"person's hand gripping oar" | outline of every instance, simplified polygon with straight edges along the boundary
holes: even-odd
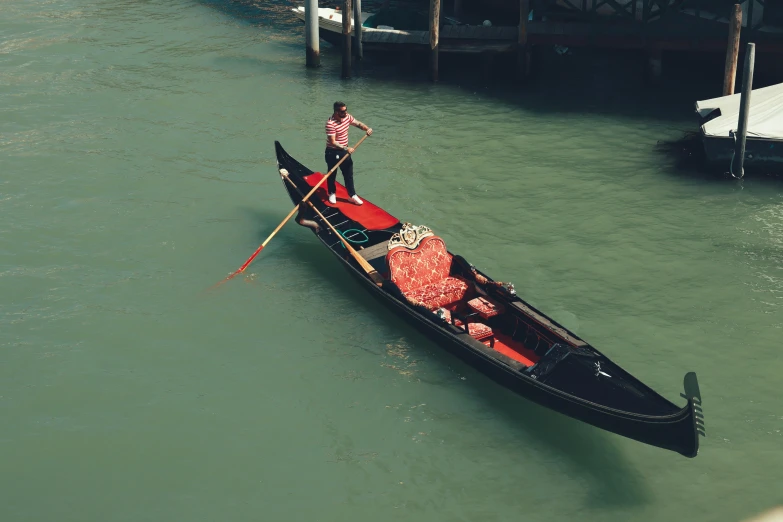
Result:
[[[244,271],[284,225],[294,214],[316,191],[337,169],[344,160],[353,154],[350,152],[342,157],[332,169],[328,171],[326,175],[305,195],[300,203],[296,205],[286,217],[275,229],[240,268],[215,285],[215,287],[233,278]],[[357,143],[353,148],[355,151],[369,135],[365,134]]]

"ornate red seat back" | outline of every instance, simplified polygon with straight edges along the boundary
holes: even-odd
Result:
[[[440,237],[432,235],[423,238],[415,249],[410,249],[404,246],[395,247],[387,253],[387,263],[389,267],[389,277],[400,289],[403,293],[408,294],[415,290],[431,284],[442,282],[449,276],[452,260],[452,256],[448,252],[444,241]]]

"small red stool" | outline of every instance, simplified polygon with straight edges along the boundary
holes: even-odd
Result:
[[[486,297],[478,297],[471,300],[467,303],[469,307],[480,315],[484,320],[497,315],[503,313],[504,309],[502,305]]]
[[[494,347],[494,335],[493,331],[489,326],[479,322],[468,322],[466,329],[462,320],[456,317],[452,321],[452,315],[450,311],[442,308],[443,315],[442,318],[447,322],[464,330],[472,337],[478,341],[483,341],[489,339],[490,343],[490,347]]]

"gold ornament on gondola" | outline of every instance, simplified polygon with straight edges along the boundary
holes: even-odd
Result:
[[[491,281],[483,275],[477,272],[477,270],[471,264],[471,270],[474,276],[475,282],[480,285],[488,285],[490,284],[496,287],[503,289],[511,295],[514,296],[516,295],[516,291],[513,283],[507,283],[499,281]]]
[[[395,233],[388,242],[388,250],[391,250],[396,247],[403,246],[412,250],[418,247],[420,243],[425,237],[434,236],[434,233],[427,227],[423,225],[414,225],[405,222],[399,233]]]

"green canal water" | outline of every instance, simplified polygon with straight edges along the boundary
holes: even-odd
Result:
[[[282,2],[240,6],[227,2],[169,1],[5,0],[0,21],[0,521],[367,521],[740,520],[783,502],[783,411],[780,346],[783,297],[783,183],[758,177],[739,183],[680,170],[654,150],[657,139],[674,139],[695,125],[690,98],[678,104],[621,89],[618,96],[561,96],[544,87],[518,91],[449,79],[437,85],[400,77],[388,65],[368,65],[354,81],[340,82],[338,55],[324,45],[323,68],[305,71],[301,27]],[[594,429],[518,398],[447,354],[364,293],[305,229],[289,222],[242,276],[208,294],[203,291],[241,265],[291,209],[275,169],[274,139],[311,168],[323,169],[323,123],[335,98],[376,130],[356,154],[358,192],[404,220],[431,226],[453,249],[499,280],[514,282],[519,293],[679,405],[683,374],[699,373],[707,432],[697,459],[689,459]],[[584,92],[607,83],[596,77],[583,86]]]

